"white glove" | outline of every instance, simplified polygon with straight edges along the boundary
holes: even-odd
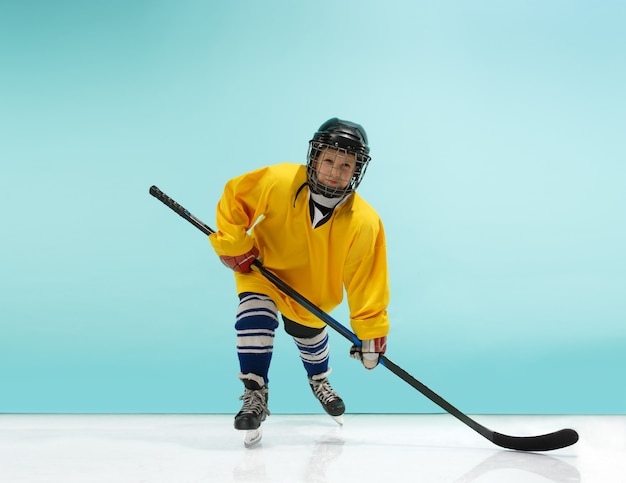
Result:
[[[370,370],[374,368],[378,365],[380,356],[386,352],[386,336],[384,336],[379,338],[367,340],[363,340],[361,346],[353,345],[350,350],[350,357],[360,360],[366,369]]]

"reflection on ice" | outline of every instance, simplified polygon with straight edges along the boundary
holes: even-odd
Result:
[[[581,479],[579,471],[573,466],[562,460],[543,454],[530,453],[507,451],[501,451],[488,457],[458,479],[453,483],[467,483],[476,481],[484,475],[497,470],[515,469],[523,472],[532,473],[540,476],[551,482],[558,483],[579,483]]]

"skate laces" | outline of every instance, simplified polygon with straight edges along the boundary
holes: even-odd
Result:
[[[245,387],[244,394],[239,399],[243,401],[243,405],[241,409],[240,413],[245,413],[259,415],[259,416],[270,415],[267,405],[267,401],[266,397],[267,393],[267,389],[252,390]]]
[[[310,379],[310,384],[315,395],[323,404],[327,404],[331,401],[339,398],[338,394],[333,390],[328,380],[325,378],[320,380],[316,380]]]

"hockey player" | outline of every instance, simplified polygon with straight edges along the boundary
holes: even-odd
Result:
[[[344,402],[330,385],[328,333],[324,323],[278,289],[250,265],[258,258],[264,266],[325,312],[330,312],[341,303],[345,288],[350,314],[350,325],[363,345],[350,348],[350,356],[361,361],[365,368],[372,369],[378,364],[379,355],[385,353],[389,325],[387,311],[389,296],[385,237],[382,223],[375,210],[355,192],[364,175],[370,159],[367,136],[361,125],[333,117],[321,125],[309,143],[306,165],[282,164],[261,168],[228,181],[217,207],[217,232],[209,236],[212,246],[224,264],[234,270],[239,302],[235,325],[240,372],[239,377],[244,384],[243,405],[233,423],[237,430],[257,431],[268,414],[268,376],[279,312],[282,318],[285,330],[295,341],[313,393],[327,413],[340,422],[345,410]]]

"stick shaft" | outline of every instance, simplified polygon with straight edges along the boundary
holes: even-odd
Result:
[[[195,226],[207,235],[213,234],[215,231],[210,227],[191,214],[188,210],[168,196],[153,184],[149,191],[150,194],[159,200],[175,212]]]

